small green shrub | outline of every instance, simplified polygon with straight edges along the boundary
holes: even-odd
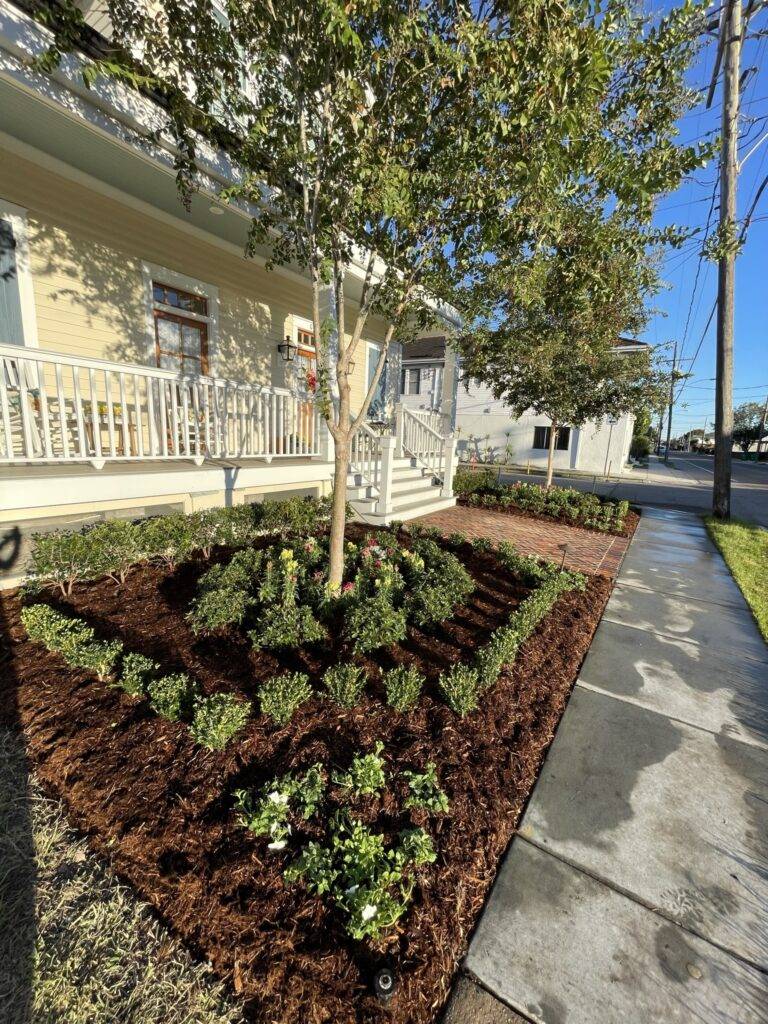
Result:
[[[285,606],[276,604],[269,607],[260,615],[258,625],[247,634],[255,648],[277,649],[296,648],[307,644],[317,643],[327,638],[327,631],[317,619],[308,605],[291,605]]]
[[[190,718],[198,689],[197,685],[186,673],[178,673],[164,676],[149,683],[147,689],[150,705],[157,714],[172,721],[177,721]]]
[[[115,685],[122,689],[131,696],[142,697],[146,695],[149,683],[159,669],[159,665],[144,655],[132,652],[123,655],[120,677]]]
[[[484,490],[496,484],[499,474],[488,468],[476,470],[459,469],[455,475],[453,485],[454,494],[459,497],[465,497],[475,492]]]
[[[112,519],[92,526],[85,531],[84,538],[90,550],[89,576],[109,576],[118,584],[123,584],[129,570],[146,556],[141,525],[127,519]]]
[[[193,739],[199,744],[211,750],[221,750],[243,728],[251,713],[251,703],[237,698],[233,694],[217,693],[205,698],[198,698],[194,706],[194,713],[190,728]]]
[[[438,685],[444,696],[449,707],[462,717],[478,707],[478,699],[480,688],[480,682],[477,670],[467,665],[455,664],[446,672],[440,674],[438,681]]]
[[[405,802],[405,807],[424,808],[435,813],[446,813],[449,809],[449,802],[447,796],[439,784],[435,762],[428,762],[423,773],[404,771],[403,776],[408,782],[409,794]]]
[[[375,743],[373,751],[368,754],[354,756],[349,771],[342,773],[335,773],[332,780],[335,784],[348,789],[356,796],[377,794],[386,786],[386,776],[384,770],[384,760],[380,757],[385,745],[379,741]]]
[[[32,535],[32,550],[29,558],[27,578],[25,582],[25,590],[33,593],[44,587],[56,587],[64,597],[70,596],[76,583],[91,578],[94,572],[93,557],[93,548],[86,533],[79,531],[54,531],[46,533],[36,533]]]
[[[265,554],[250,547],[236,553],[227,565],[215,565],[199,579],[198,586],[199,595],[194,601],[187,618],[195,634],[210,632],[228,625],[242,623],[248,613],[256,604],[255,590],[258,583],[258,576]]]
[[[342,811],[331,819],[326,846],[313,841],[307,844],[296,861],[285,870],[284,877],[289,884],[302,878],[311,892],[328,897],[344,917],[347,931],[356,940],[368,937],[375,940],[391,928],[406,912],[413,893],[413,882],[406,874],[410,866],[417,866],[435,859],[434,848],[424,841],[423,834],[401,833],[399,846],[387,849],[384,837]]]
[[[405,712],[417,702],[423,686],[424,678],[420,672],[413,666],[399,666],[384,673],[383,679],[387,703],[397,711]]]
[[[168,515],[152,517],[143,521],[139,524],[142,545],[147,558],[156,558],[169,569],[173,569],[180,562],[188,559],[195,547],[195,539],[193,527],[189,517],[182,513],[172,513]]]
[[[351,663],[341,663],[328,668],[323,677],[323,683],[328,691],[329,697],[342,707],[350,708],[356,705],[365,687],[367,680],[365,672],[362,668]]]
[[[103,681],[111,675],[122,652],[122,645],[119,641],[105,642],[95,640],[95,631],[80,619],[67,616],[44,604],[36,604],[22,609],[21,617],[30,639],[61,655],[70,666],[91,670]]]
[[[240,790],[234,793],[239,822],[256,835],[269,837],[271,841],[269,847],[272,851],[284,849],[291,832],[290,819],[292,815],[308,820],[316,813],[324,798],[326,783],[325,773],[321,764],[317,762],[302,775],[291,773],[275,779],[261,787],[256,798],[249,790]]]
[[[354,604],[345,617],[345,635],[354,643],[354,650],[358,653],[364,653],[399,642],[404,639],[407,633],[406,615],[404,609],[393,607],[389,594],[383,593]]]
[[[471,539],[471,545],[474,551],[481,553],[487,553],[493,551],[493,544],[488,538],[482,537]]]
[[[258,693],[261,711],[269,716],[280,725],[285,725],[292,717],[299,706],[311,698],[313,692],[307,675],[297,672],[273,676],[260,685]]]
[[[421,866],[436,861],[437,855],[431,837],[421,828],[400,831],[400,851],[405,860],[417,866]]]
[[[447,536],[448,543],[455,547],[459,547],[468,542],[467,536],[461,532],[454,532]]]

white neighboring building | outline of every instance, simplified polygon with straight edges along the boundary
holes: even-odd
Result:
[[[523,467],[546,468],[550,420],[531,411],[516,419],[504,403],[494,398],[490,388],[476,381],[470,381],[468,389],[461,378],[457,358],[449,346],[447,356],[444,336],[420,340],[404,348],[401,375],[401,402],[415,410],[442,412],[447,427],[455,429],[459,461],[504,462]],[[555,471],[568,470],[601,475],[621,475],[627,468],[634,423],[634,415],[624,414],[616,419],[606,418],[600,421],[591,421],[580,427],[562,427],[554,457]],[[618,354],[647,351],[648,346],[640,342],[622,340],[615,350]]]

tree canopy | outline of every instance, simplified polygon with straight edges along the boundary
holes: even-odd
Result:
[[[352,438],[363,422],[393,338],[406,341],[448,304],[461,310],[467,324],[486,332],[511,312],[509,274],[531,256],[535,281],[540,254],[555,247],[563,271],[564,243],[576,215],[637,231],[650,217],[654,196],[677,186],[682,176],[703,162],[701,150],[675,145],[675,120],[691,102],[682,77],[695,49],[699,10],[689,1],[656,24],[637,17],[633,0],[517,0],[513,2],[440,0],[188,0],[104,0],[114,33],[102,57],[86,66],[85,77],[118,76],[155,96],[167,113],[166,133],[174,141],[180,193],[187,202],[199,184],[198,159],[203,139],[225,145],[239,170],[221,199],[243,204],[252,216],[250,246],[269,245],[271,265],[292,264],[304,270],[310,280],[323,412],[335,443],[335,477],[331,556],[331,586],[341,583],[344,494]],[[388,324],[380,359],[361,408],[351,407],[350,375],[356,351],[372,316],[382,316]],[[48,69],[77,42],[83,19],[71,0],[39,0],[37,15],[54,29],[55,43],[40,65]],[[594,266],[601,230],[580,244],[584,271]],[[355,306],[346,301],[350,274],[359,280]],[[610,284],[593,273],[591,287],[606,292]]]

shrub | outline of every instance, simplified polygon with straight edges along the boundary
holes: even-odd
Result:
[[[406,600],[406,611],[409,618],[419,625],[442,621],[451,615],[455,606],[463,602],[474,589],[473,579],[456,556],[444,550],[431,540],[418,540],[413,547],[414,553],[424,561],[424,571],[412,581],[410,592]]]
[[[198,686],[185,672],[162,677],[149,683],[147,689],[150,705],[156,713],[172,721],[176,721],[189,718],[192,712],[195,699],[198,695]]]
[[[198,698],[194,707],[194,713],[190,728],[193,739],[199,744],[211,750],[219,750],[224,748],[233,736],[243,728],[250,715],[251,709],[250,702],[241,700],[231,694],[218,693],[205,698]]]
[[[486,553],[493,551],[493,544],[488,538],[482,537],[471,539],[471,546],[475,552]]]
[[[399,666],[384,673],[383,679],[387,703],[397,711],[404,712],[413,706],[419,698],[424,681],[424,676],[413,666]]]
[[[468,542],[468,538],[464,533],[458,532],[452,532],[447,538],[448,543],[455,547],[459,547]]]
[[[372,752],[368,754],[355,756],[348,771],[344,773],[335,773],[332,780],[335,784],[348,789],[356,796],[377,794],[386,786],[386,776],[384,770],[384,761],[380,755],[384,748],[384,743],[377,741]]]
[[[312,697],[312,689],[307,675],[297,672],[270,677],[260,687],[258,693],[261,711],[269,716],[280,725],[285,725],[292,717],[299,706]]]
[[[455,475],[453,485],[454,492],[457,496],[464,497],[475,492],[484,490],[496,484],[499,474],[490,469],[486,468],[478,471],[459,469]]]
[[[363,653],[396,643],[405,638],[407,631],[406,615],[404,609],[394,607],[388,593],[382,593],[374,597],[362,600],[352,606],[345,618],[345,634],[354,644],[354,650],[358,653]]]
[[[431,838],[421,827],[408,830],[403,830],[400,834],[400,853],[405,860],[417,866],[421,866],[428,863],[432,863],[438,858]]]
[[[435,859],[433,848],[424,841],[423,834],[401,833],[398,847],[386,849],[384,835],[373,833],[370,828],[341,812],[332,817],[327,845],[311,842],[306,845],[298,859],[283,872],[287,882],[303,879],[309,890],[319,895],[327,895],[344,915],[347,932],[355,939],[371,938],[375,940],[392,927],[407,910],[414,887],[405,874],[409,866],[422,864]]]
[[[89,572],[94,576],[107,575],[118,584],[123,584],[130,568],[142,560],[145,556],[144,544],[142,530],[140,525],[128,519],[114,519],[89,527],[83,535],[90,550]]]
[[[351,663],[341,663],[328,668],[323,677],[323,683],[328,691],[330,698],[342,707],[351,708],[357,703],[366,685],[367,678],[363,669]]]
[[[324,797],[326,781],[322,764],[316,763],[302,775],[288,774],[263,785],[256,799],[249,790],[240,790],[235,793],[236,806],[239,822],[256,835],[265,836],[271,838],[270,849],[279,850],[284,848],[291,833],[290,818],[292,814],[307,820],[315,814]]]
[[[455,664],[446,672],[440,674],[438,681],[438,685],[444,696],[449,707],[462,717],[478,707],[478,697],[480,689],[480,682],[477,670],[467,665]]]
[[[188,558],[194,549],[195,541],[191,518],[182,513],[173,513],[168,515],[149,518],[140,523],[141,541],[147,557],[156,558],[169,569],[173,569],[178,563]]]
[[[264,531],[277,533],[284,537],[293,534],[301,536],[315,533],[328,521],[330,514],[330,498],[319,499],[307,497],[298,497],[284,501],[264,501],[259,507],[259,526]],[[347,508],[347,519],[351,510]]]
[[[123,656],[120,678],[115,685],[122,689],[131,696],[142,697],[146,695],[148,685],[160,666],[144,655],[137,653],[128,653]]]
[[[264,558],[264,552],[248,548],[236,553],[227,565],[216,565],[203,575],[198,583],[199,596],[195,599],[187,618],[195,634],[213,631],[218,628],[235,623],[242,623],[250,609],[256,605],[254,591],[258,582],[258,574]]]
[[[294,648],[324,640],[327,636],[326,630],[314,615],[310,607],[303,605],[286,606],[273,604],[260,615],[258,624],[248,635],[254,647],[270,649]]]
[[[435,813],[446,813],[449,808],[449,802],[447,796],[440,786],[435,763],[428,762],[425,771],[421,773],[406,771],[402,773],[409,785],[409,794],[405,802],[405,807],[424,808]]]
[[[94,571],[93,560],[93,547],[86,532],[53,531],[48,533],[36,533],[32,535],[33,545],[29,560],[28,575],[24,587],[32,592],[47,586],[57,587],[64,596],[70,596],[74,585],[80,581],[91,578]]]
[[[122,652],[122,645],[119,641],[105,642],[95,640],[95,631],[81,619],[69,617],[44,604],[36,604],[22,609],[21,617],[30,639],[45,646],[48,650],[60,654],[70,666],[92,670],[102,681],[111,674]]]

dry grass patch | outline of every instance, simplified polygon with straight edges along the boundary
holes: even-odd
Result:
[[[198,964],[166,931],[130,890],[110,876],[87,850],[86,842],[68,827],[62,804],[45,797],[29,773],[21,740],[7,729],[0,729],[0,1020],[22,1024],[217,1024],[241,1024],[244,1018],[238,1007],[224,997],[222,987],[205,965]]]

